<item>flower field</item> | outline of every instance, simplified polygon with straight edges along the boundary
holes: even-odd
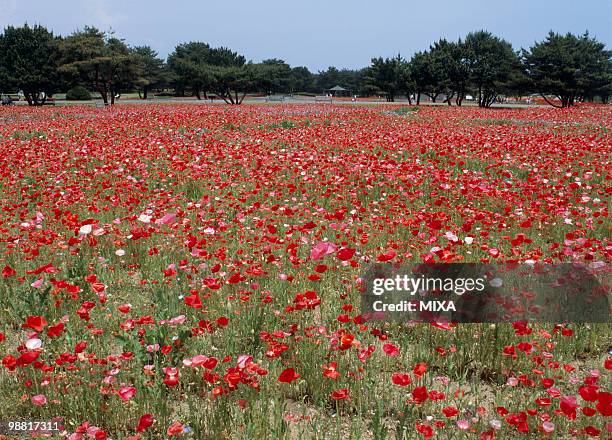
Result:
[[[365,268],[373,262],[580,262],[595,270],[608,266],[612,256],[610,205],[611,183],[612,107],[585,104],[565,111],[549,108],[507,109],[331,105],[247,105],[238,107],[159,104],[109,107],[0,108],[0,421],[19,420],[57,421],[62,427],[55,433],[71,439],[227,439],[604,438],[612,436],[610,324],[390,324],[366,322],[360,314],[360,285]]]

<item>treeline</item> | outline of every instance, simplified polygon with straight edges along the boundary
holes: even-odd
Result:
[[[423,93],[435,102],[440,97],[449,105],[455,104],[460,106],[467,95],[474,95],[480,107],[489,107],[502,96],[523,96],[538,94],[551,105],[562,107],[572,106],[575,102],[599,98],[606,103],[612,91],[612,52],[605,49],[605,45],[592,38],[586,33],[580,36],[570,34],[562,35],[550,32],[544,41],[536,43],[528,50],[514,51],[510,43],[485,31],[472,32],[463,40],[452,42],[442,39],[432,45],[428,50],[416,53],[408,62],[399,55],[395,58],[375,58],[366,73],[368,82],[384,93],[391,102],[398,93],[407,94],[409,101],[413,96],[418,104]]]
[[[86,27],[66,37],[56,36],[42,25],[18,27],[8,26],[0,36],[0,92],[6,93],[21,90],[30,105],[41,105],[53,94],[71,89],[71,95],[78,96],[85,89],[97,91],[106,104],[112,104],[120,92],[135,91],[145,100],[152,91],[170,91],[175,96],[193,95],[200,99],[213,95],[230,104],[241,104],[247,93],[275,94],[280,93],[304,93],[321,94],[338,84],[357,96],[384,95],[389,102],[402,95],[419,105],[422,95],[450,104],[461,105],[466,96],[473,95],[480,106],[487,107],[504,96],[523,96],[539,94],[552,105],[566,107],[580,101],[598,98],[606,103],[612,91],[612,54],[604,45],[588,35],[558,34],[551,32],[544,41],[536,43],[528,50],[515,51],[510,43],[485,31],[472,32],[463,40],[452,42],[443,39],[435,43],[427,50],[416,53],[408,60],[399,55],[393,58],[373,58],[371,66],[357,70],[331,68],[314,74],[305,67],[292,67],[281,59],[268,59],[256,64],[226,47],[214,47],[202,42],[180,43],[165,61],[149,46],[129,46],[121,39],[92,27]]]

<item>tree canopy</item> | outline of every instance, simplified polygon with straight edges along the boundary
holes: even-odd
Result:
[[[544,41],[536,44],[523,53],[526,71],[533,82],[533,87],[552,105],[563,107],[572,106],[577,100],[591,99],[597,94],[607,101],[611,90],[612,82],[612,52],[605,49],[604,45],[592,38],[586,33],[581,36],[576,36],[569,33],[564,35],[550,32]],[[558,98],[559,104],[553,102],[548,99],[547,95],[552,95]]]
[[[113,104],[116,96],[120,90],[130,87],[138,77],[140,66],[136,57],[122,40],[92,27],[86,27],[81,31],[75,32],[63,40],[60,45],[60,71],[68,77],[70,82],[77,84],[82,83],[89,85],[99,92],[105,104],[109,102]]]
[[[502,90],[510,78],[512,71],[520,68],[520,59],[513,49],[510,43],[485,31],[479,31],[468,34],[464,42],[465,57],[469,74],[469,78],[478,97],[478,104],[482,107],[490,107]]]
[[[150,88],[158,88],[167,84],[168,80],[168,75],[164,60],[158,57],[158,53],[149,46],[137,46],[132,49],[132,53],[139,66],[139,73],[135,83],[142,98],[147,99]]]
[[[207,93],[213,91],[228,103],[236,104],[234,97],[230,97],[231,91],[239,92],[231,87],[237,87],[241,93],[245,85],[252,82],[246,78],[252,73],[245,69],[246,61],[245,57],[225,47],[213,48],[205,42],[192,42],[178,45],[168,59],[168,66],[174,76],[176,89],[183,91],[188,87],[197,98],[201,100],[202,92],[207,98]],[[228,93],[228,86],[231,89]]]
[[[385,95],[388,102],[393,102],[397,94],[406,90],[405,83],[409,77],[409,69],[406,61],[399,55],[397,57],[391,58],[373,58],[371,66],[365,75],[373,87]]]
[[[60,40],[45,28],[39,25],[31,27],[26,24],[22,27],[7,27],[0,36],[0,91],[22,90],[26,99],[30,105],[39,105],[44,103],[47,97],[57,91],[60,85],[60,80],[58,72],[58,45]]]
[[[551,105],[565,108],[581,101],[599,99],[606,103],[612,91],[612,52],[587,33],[581,35],[549,33],[543,41],[535,43],[529,50],[515,51],[510,43],[484,30],[473,32],[458,41],[438,40],[425,50],[417,52],[408,61],[399,55],[391,58],[373,57],[370,66],[360,69],[340,69],[333,66],[313,74],[305,67],[293,67],[283,60],[272,58],[255,63],[227,47],[212,47],[208,43],[195,41],[178,44],[165,62],[151,46],[130,46],[113,34],[91,27],[85,27],[65,37],[56,36],[41,25],[31,26],[9,27],[0,34],[0,93],[21,91],[30,105],[39,105],[58,91],[80,86],[98,92],[105,103],[113,104],[116,96],[123,91],[137,91],[141,98],[147,99],[151,90],[173,89],[174,95],[183,96],[188,93],[200,99],[215,95],[230,104],[240,104],[248,93],[325,93],[336,85],[361,96],[384,95],[390,103],[403,95],[419,104],[423,94],[434,102],[461,105],[467,95],[475,95],[479,106],[488,107],[507,96],[522,96],[538,93]]]

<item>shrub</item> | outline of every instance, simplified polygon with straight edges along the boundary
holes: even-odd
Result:
[[[90,92],[86,88],[82,86],[77,86],[67,91],[66,96],[66,100],[76,100],[74,101],[91,100],[92,98]]]

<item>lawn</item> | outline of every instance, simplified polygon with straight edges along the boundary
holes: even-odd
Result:
[[[213,106],[148,104],[100,109],[86,107],[0,108],[0,360],[0,421],[21,420],[58,421],[61,434],[72,439],[238,439],[531,438],[605,438],[612,435],[610,324],[389,324],[365,321],[360,313],[360,287],[365,270],[374,262],[581,262],[594,271],[607,271],[612,255],[610,218],[612,107],[585,104],[566,110],[547,108],[508,109],[378,106],[280,105]]]

